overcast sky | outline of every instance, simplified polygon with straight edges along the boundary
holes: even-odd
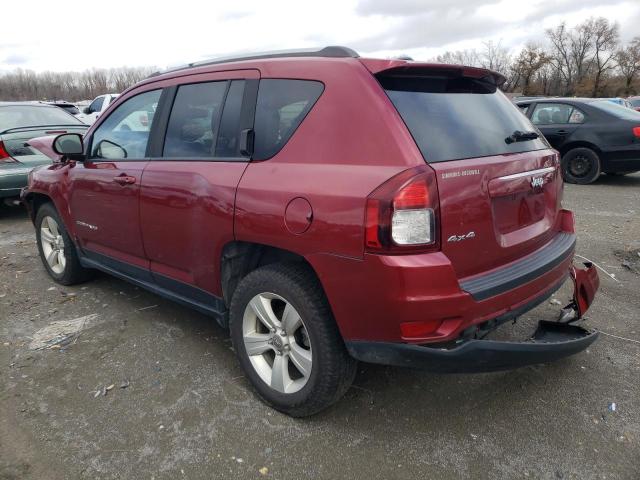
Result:
[[[331,0],[311,1],[295,0],[245,0],[219,2],[208,0],[153,1],[120,0],[98,1],[5,0],[5,11],[0,44],[0,71],[21,68],[37,70],[82,70],[93,67],[150,66],[166,67],[206,58],[242,52],[335,45],[351,46],[363,55],[388,57],[403,53],[418,59],[429,59],[445,51],[481,47],[481,41],[493,40],[515,50],[529,40],[543,41],[544,29],[565,21],[572,26],[591,16],[603,16],[620,23],[623,41],[640,34],[640,0]]]

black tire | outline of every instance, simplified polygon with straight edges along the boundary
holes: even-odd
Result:
[[[314,273],[308,266],[300,263],[269,264],[250,273],[240,281],[233,296],[230,308],[230,325],[231,337],[236,354],[242,367],[261,399],[275,409],[294,417],[310,416],[327,408],[341,398],[351,385],[356,373],[357,361],[348,354],[321,286]],[[309,342],[312,361],[309,375],[302,389],[292,393],[282,393],[273,388],[262,379],[254,367],[247,352],[243,338],[243,325],[245,309],[249,308],[249,302],[256,296],[267,292],[283,298],[299,313]]]
[[[79,261],[75,245],[68,233],[55,207],[50,203],[45,203],[38,209],[35,220],[36,235],[38,250],[43,264],[49,275],[58,283],[67,286],[81,283],[91,278],[93,274],[93,270],[82,267]],[[63,242],[63,251],[66,261],[63,270],[59,272],[54,271],[47,261],[43,250],[42,231],[41,233],[43,220],[48,217],[54,219],[57,224],[59,234],[62,238]]]
[[[562,167],[562,172],[564,180],[569,183],[580,184],[584,185],[589,184],[597,180],[601,172],[601,165],[600,160],[596,152],[588,148],[581,147],[570,150],[563,155],[561,163]]]

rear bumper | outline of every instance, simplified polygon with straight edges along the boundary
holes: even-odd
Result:
[[[574,285],[574,293],[572,303],[564,309],[562,317],[567,323],[539,321],[538,327],[531,337],[521,342],[487,340],[474,338],[468,338],[446,343],[421,345],[386,342],[346,341],[347,349],[352,356],[361,361],[388,365],[412,367],[440,373],[466,373],[495,371],[512,369],[529,365],[549,362],[573,355],[585,349],[596,340],[598,332],[568,324],[581,318],[590,306],[600,285],[597,271],[593,265],[587,263],[584,269],[571,268],[570,275]],[[519,315],[531,309],[546,299],[555,288],[551,289],[510,314]],[[504,322],[504,315],[493,320],[494,327]]]
[[[572,232],[573,220],[570,212],[563,211],[561,219],[562,230],[556,237],[532,254],[483,274],[460,279],[451,262],[443,252],[411,255],[365,255],[362,260],[323,254],[306,256],[320,278],[342,335],[345,341],[399,342],[415,344],[442,343],[470,337],[518,316],[552,294],[568,277],[572,270],[575,237]]]
[[[480,301],[505,292],[525,284],[539,277],[571,257],[575,248],[576,239],[573,233],[561,232],[550,242],[542,248],[520,261],[488,273],[460,282],[461,289],[471,294],[475,300]]]
[[[470,373],[496,371],[513,369],[529,365],[549,362],[573,355],[585,349],[596,340],[598,333],[577,326],[554,322],[541,321],[532,337],[525,342],[511,342],[470,339],[452,348],[439,348],[435,346],[426,346],[380,342],[353,341],[346,344],[349,352],[354,358],[365,362],[408,367],[443,373]]]
[[[601,154],[602,170],[606,172],[621,172],[619,173],[640,171],[640,144],[617,147],[611,147],[604,149]]]
[[[15,166],[0,168],[0,198],[5,197],[16,197],[20,195],[21,189],[27,185],[29,172],[35,167],[31,166],[23,166],[19,164]]]

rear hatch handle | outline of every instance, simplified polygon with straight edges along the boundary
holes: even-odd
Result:
[[[504,196],[523,191],[540,189],[546,184],[552,182],[557,174],[557,165],[513,174],[495,178],[489,181],[488,188],[490,197],[494,198]]]

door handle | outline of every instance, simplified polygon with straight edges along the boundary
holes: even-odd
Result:
[[[561,129],[559,130],[557,130],[556,133],[560,135],[565,135],[569,133],[567,130]]]
[[[133,184],[136,182],[136,178],[132,176],[131,176],[123,174],[122,175],[115,177],[114,177],[113,181],[121,185]]]

